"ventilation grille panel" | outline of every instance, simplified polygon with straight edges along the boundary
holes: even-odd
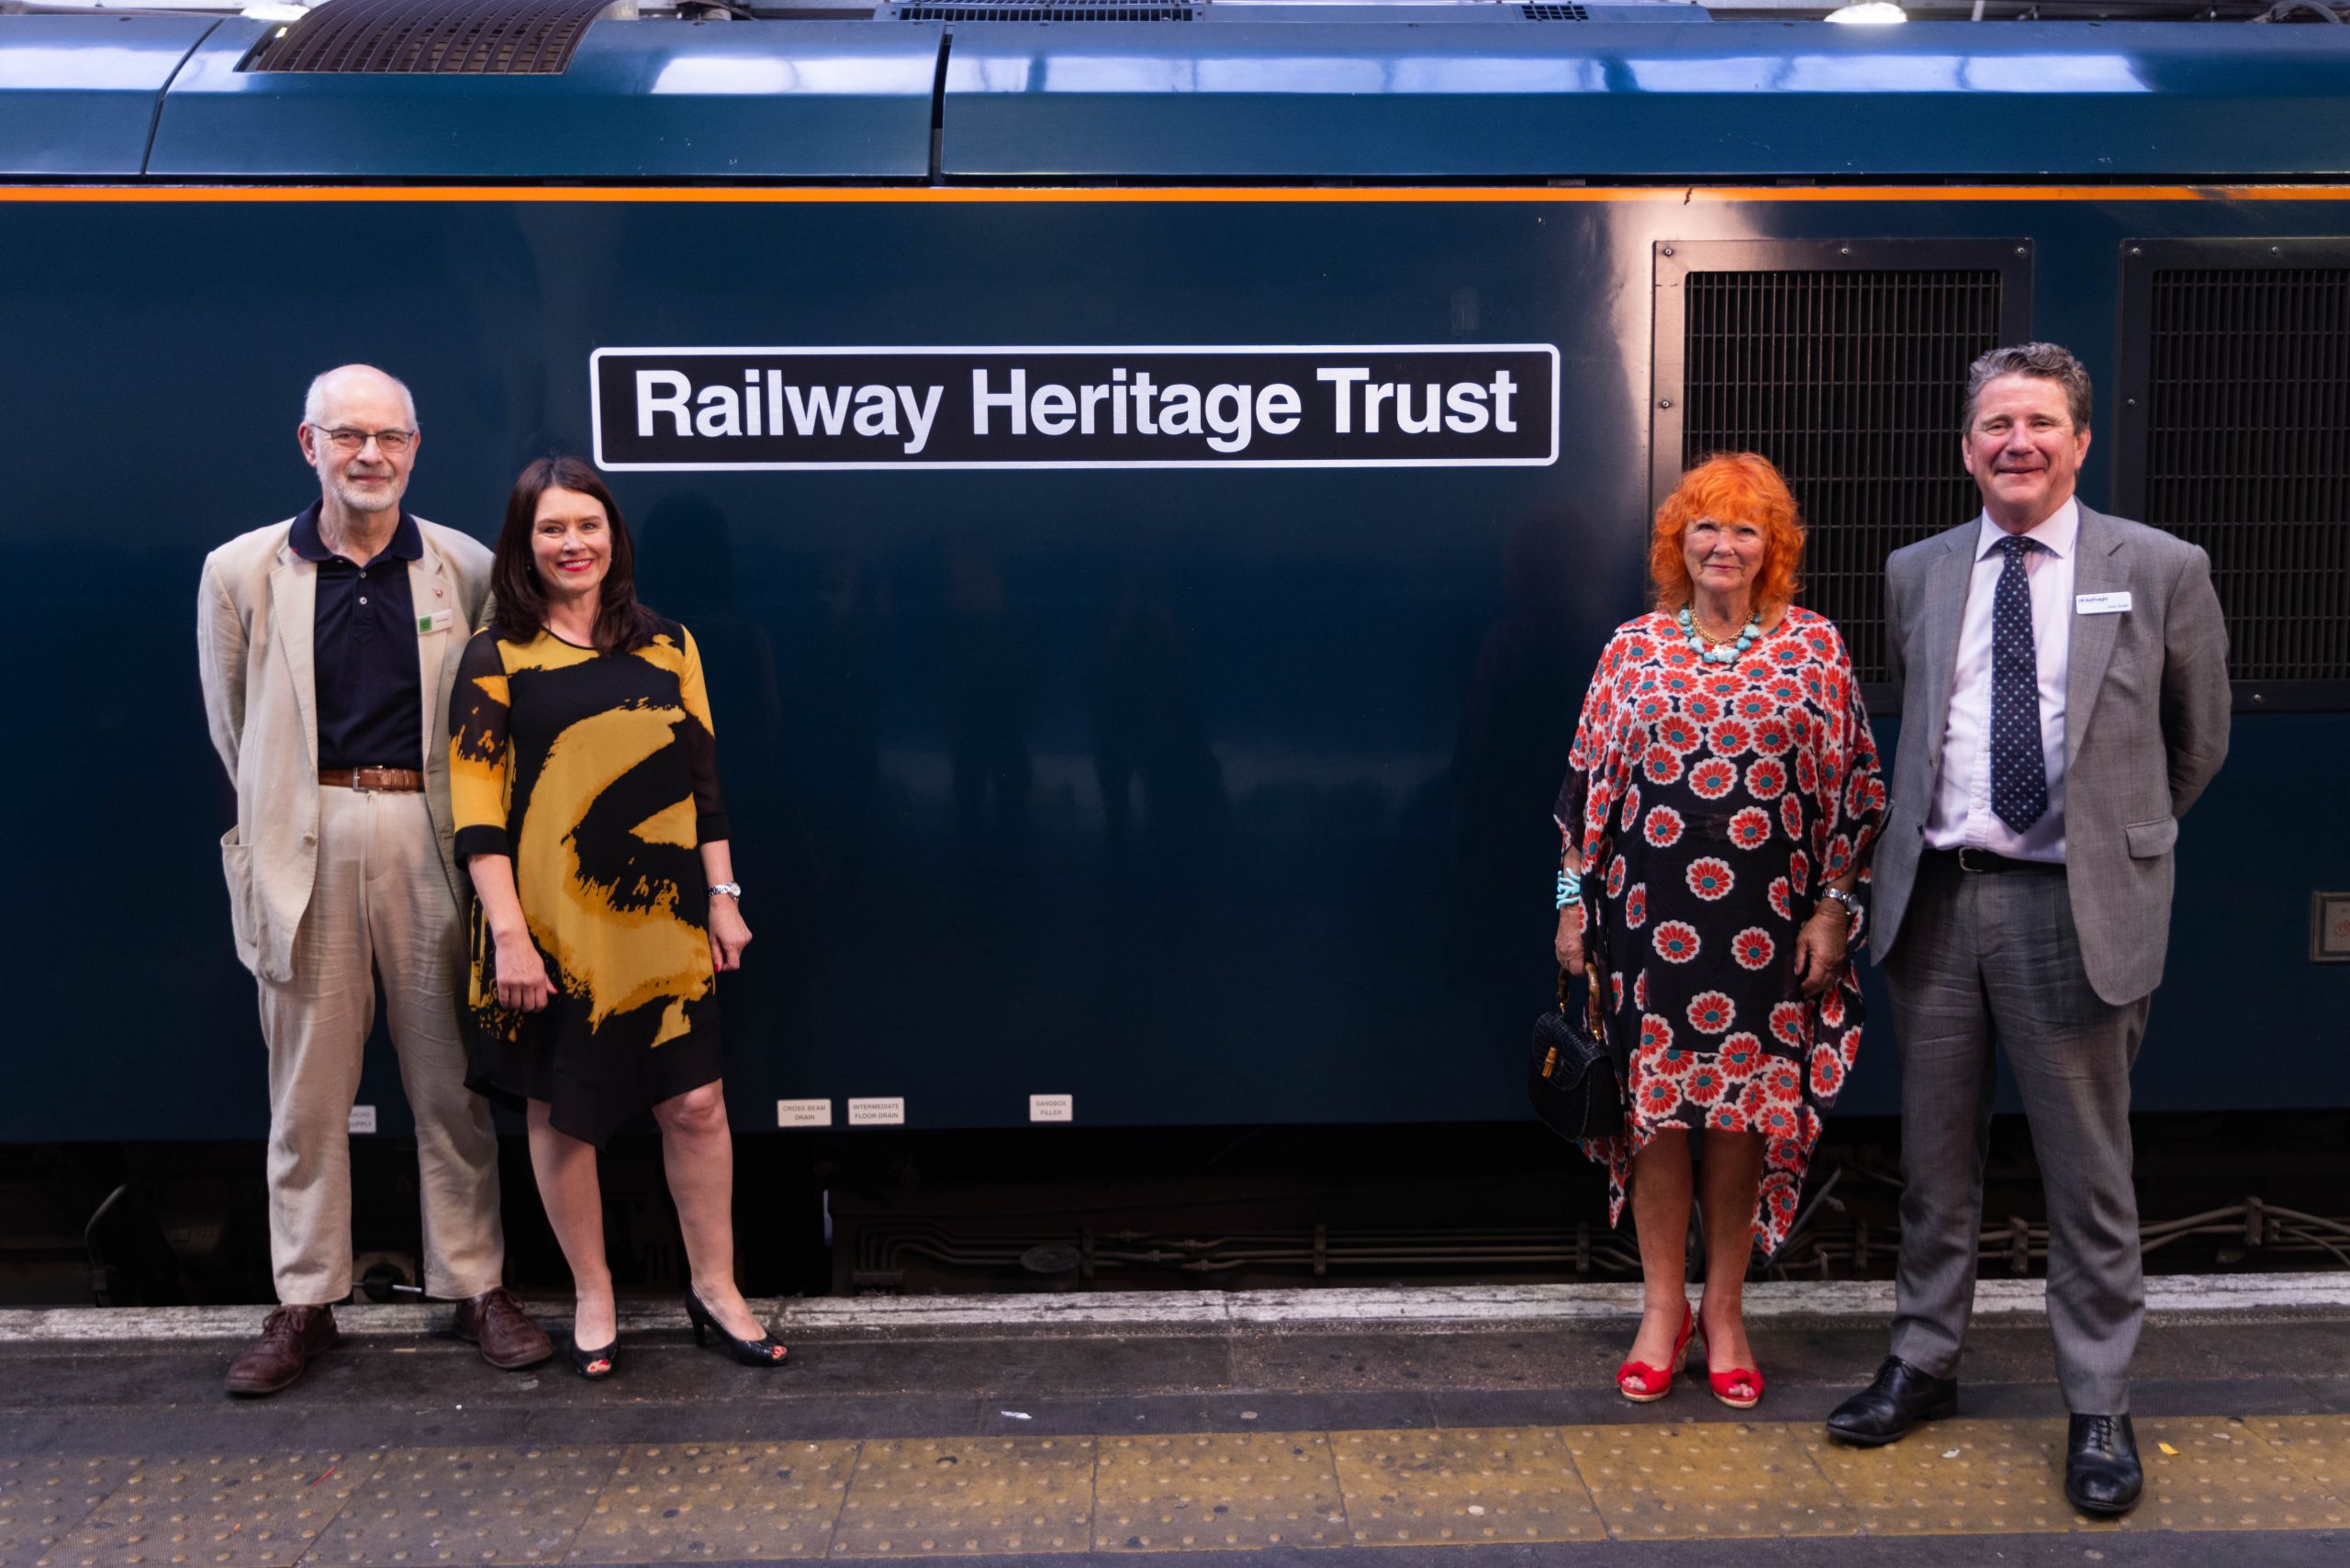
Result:
[[[1188,22],[1195,19],[1193,7],[1180,4],[1153,4],[1144,0],[1044,0],[1032,4],[990,4],[981,0],[927,0],[923,3],[900,5],[893,13],[898,21],[978,22]]]
[[[613,0],[329,0],[264,43],[241,68],[247,72],[335,73],[556,74],[566,70],[587,28]]]
[[[1588,20],[1588,12],[1582,4],[1526,4],[1519,6],[1521,13],[1528,21],[1569,21],[1579,22]]]
[[[2236,682],[2350,679],[2350,266],[2157,268],[2149,284],[2143,519],[2206,549],[2228,625],[2230,674]]]
[[[1836,270],[1690,272],[1684,285],[1683,467],[1716,451],[1757,452],[1780,468],[1802,509],[1807,531],[1800,601],[1836,622],[1863,682],[1888,682],[1883,594],[1885,559],[1894,550],[1947,529],[1980,510],[1980,498],[1958,460],[1966,372],[1971,360],[2001,342],[2002,278],[1998,270]]]

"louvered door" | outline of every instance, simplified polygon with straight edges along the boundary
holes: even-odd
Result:
[[[2240,709],[2350,709],[2350,244],[2339,240],[2132,241],[2122,247],[2122,332],[2117,418],[2116,509],[2203,546],[2228,623],[2230,668]]]
[[[1979,510],[1979,499],[1959,460],[1966,367],[1983,351],[2029,337],[2031,246],[2023,241],[1844,241],[1662,242],[1657,248],[1651,505],[1662,500],[1688,465],[1715,451],[1752,450],[1771,460],[1788,479],[1808,526],[1801,602],[1833,620],[1843,634],[1874,708],[1894,702],[1885,649],[1882,568],[1890,551],[1953,525]]]

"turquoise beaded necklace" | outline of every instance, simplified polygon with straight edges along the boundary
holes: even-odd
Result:
[[[1735,639],[1719,644],[1708,645],[1711,640],[1703,636],[1694,620],[1691,609],[1685,605],[1678,612],[1678,623],[1690,647],[1706,662],[1726,665],[1732,663],[1759,639],[1762,633],[1759,612],[1752,615]]]

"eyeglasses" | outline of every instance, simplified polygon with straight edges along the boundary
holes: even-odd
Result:
[[[362,450],[371,439],[381,452],[388,455],[397,455],[407,452],[419,433],[415,430],[390,429],[369,431],[342,427],[330,429],[313,425],[312,429],[341,453],[354,454]]]

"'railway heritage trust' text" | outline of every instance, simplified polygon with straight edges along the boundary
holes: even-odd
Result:
[[[923,467],[1407,466],[1538,465],[1556,461],[1559,356],[1550,344],[1186,348],[602,349],[590,357],[597,463],[608,469],[761,469]]]

